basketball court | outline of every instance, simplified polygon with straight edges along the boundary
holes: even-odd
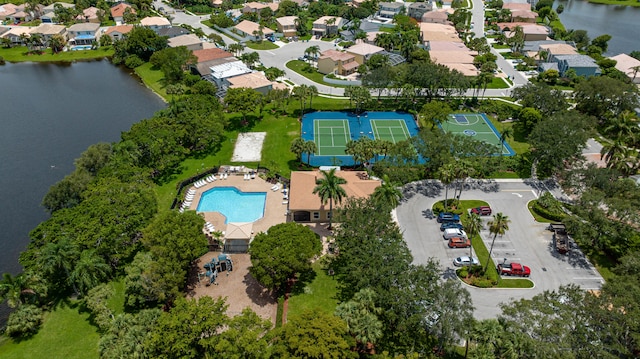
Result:
[[[452,114],[448,116],[447,120],[440,124],[441,128],[448,132],[472,137],[477,140],[496,146],[497,146],[499,152],[495,155],[512,156],[516,154],[506,142],[503,147],[500,138],[500,134],[485,114]]]

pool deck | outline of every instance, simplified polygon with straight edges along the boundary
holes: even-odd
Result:
[[[226,180],[219,179],[204,186],[197,189],[193,187],[196,192],[194,199],[188,210],[196,210],[203,193],[215,187],[235,187],[244,192],[266,192],[266,199],[265,203],[264,216],[253,223],[253,229],[254,233],[265,232],[271,227],[277,224],[285,223],[287,218],[286,214],[288,205],[284,203],[282,188],[277,191],[272,191],[273,184],[268,182],[257,176],[255,179],[247,180],[243,180],[243,173],[230,174]],[[215,226],[216,230],[222,231],[226,230],[225,218],[220,212],[202,212],[206,221],[210,222]]]

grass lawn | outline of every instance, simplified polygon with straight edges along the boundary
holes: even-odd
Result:
[[[509,45],[501,44],[494,43],[493,45],[492,43],[492,47],[496,49],[509,49],[510,47]]]
[[[500,179],[507,178],[520,178],[520,177],[517,173],[509,171],[497,171],[492,174],[491,178],[502,178]]]
[[[507,142],[511,147],[517,154],[522,154],[528,151],[530,146],[527,142],[521,142],[516,140],[512,137],[507,138]],[[501,133],[507,128],[513,128],[514,122],[502,122],[498,121],[491,116],[487,116],[495,127]]]
[[[101,59],[107,57],[112,56],[114,52],[112,47],[106,47],[93,50],[69,51],[53,54],[50,49],[46,49],[42,54],[28,54],[26,46],[8,48],[0,48],[0,56],[10,62],[70,62],[75,61]]]
[[[287,68],[291,69],[301,75],[316,83],[334,87],[345,87],[326,83],[323,79],[325,75],[319,73],[316,69],[312,67],[310,71],[306,71],[308,64],[304,61],[297,60],[293,60],[286,63]]]
[[[263,41],[259,42],[251,41],[246,43],[246,47],[255,50],[270,50],[279,48],[277,45],[269,41]]]
[[[99,335],[96,327],[89,323],[89,314],[85,312],[80,312],[77,300],[58,304],[52,312],[46,313],[44,322],[39,332],[29,340],[17,342],[10,340],[0,347],[0,356],[4,359],[33,358],[49,358],[82,359],[99,358],[98,347]]]
[[[146,63],[134,69],[134,72],[141,78],[145,85],[152,89],[155,93],[160,95],[165,101],[168,101],[170,97],[166,92],[164,82],[164,75],[161,70],[153,69],[153,65],[150,63]]]
[[[328,314],[333,313],[338,302],[336,298],[337,288],[337,282],[335,278],[328,275],[320,260],[315,262],[312,266],[315,276],[312,281],[298,287],[299,282],[294,286],[292,295],[289,299],[287,318],[290,319],[299,315],[306,310],[322,311]]]
[[[510,86],[506,81],[508,80],[498,77],[492,77],[492,82],[487,85],[487,89],[500,89],[509,88]]]

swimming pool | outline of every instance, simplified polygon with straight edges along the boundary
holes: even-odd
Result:
[[[266,199],[266,192],[243,192],[234,187],[216,187],[203,193],[197,208],[197,212],[219,212],[226,217],[225,223],[234,222],[253,222],[263,217]]]

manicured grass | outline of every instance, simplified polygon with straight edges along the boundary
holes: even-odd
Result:
[[[114,291],[114,295],[107,301],[107,306],[113,311],[114,315],[123,313],[124,311],[125,297],[125,293],[124,278],[122,277],[110,283],[109,284]]]
[[[44,50],[42,54],[28,53],[27,51],[27,47],[21,46],[7,49],[5,48],[0,48],[0,56],[10,62],[67,62],[99,59],[112,56],[114,52],[112,47],[99,48],[94,50],[69,51],[52,54],[51,49]]]
[[[29,340],[17,342],[9,339],[4,345],[0,346],[0,355],[3,359],[36,358],[46,358],[85,359],[98,358],[98,346],[99,336],[96,327],[89,323],[89,314],[85,312],[80,312],[77,300],[59,304],[53,311],[45,314],[45,320],[39,332]]]
[[[333,313],[338,302],[336,298],[337,288],[337,282],[335,278],[328,275],[325,267],[319,262],[323,261],[316,261],[312,267],[316,277],[309,283],[305,283],[305,287],[294,287],[294,292],[289,299],[288,310],[287,316],[288,320],[299,315],[306,310],[321,311],[329,314]]]
[[[534,284],[531,280],[524,278],[501,278],[497,287],[498,288],[533,288]]]
[[[517,173],[509,171],[496,171],[498,172],[494,172],[491,176],[491,178],[520,178],[520,177]]]
[[[161,96],[165,101],[169,101],[170,97],[166,92],[164,82],[164,74],[158,69],[154,69],[152,63],[146,63],[134,69],[136,74],[140,77],[145,85],[151,89],[157,94]]]
[[[566,31],[566,29],[565,27],[560,20],[554,20],[549,23],[549,26],[552,28],[557,28],[563,30],[561,31]],[[640,3],[636,3],[639,4],[640,4]]]
[[[314,82],[331,86],[334,86],[323,82],[324,75],[320,73],[314,68],[312,66],[311,71],[305,71],[310,65],[304,61],[297,60],[293,60],[286,63],[287,68],[291,69],[296,72]]]
[[[510,47],[509,45],[501,44],[494,43],[493,45],[492,43],[492,47],[496,49],[509,49]]]
[[[487,85],[487,89],[500,89],[509,88],[510,84],[507,83],[505,79],[498,77],[492,77],[492,82]]]
[[[636,0],[589,0],[589,2],[593,3],[609,5],[624,6],[632,6],[636,7],[640,6],[640,2]]]
[[[507,142],[511,147],[517,154],[522,154],[528,151],[530,146],[529,143],[517,141],[514,138],[511,137],[507,138]],[[501,133],[507,128],[513,128],[514,122],[502,122],[498,121],[491,116],[487,115],[487,116],[495,127]]]
[[[251,41],[246,43],[246,47],[249,48],[256,50],[270,50],[279,48],[277,45],[269,41],[263,41],[259,42]]]

